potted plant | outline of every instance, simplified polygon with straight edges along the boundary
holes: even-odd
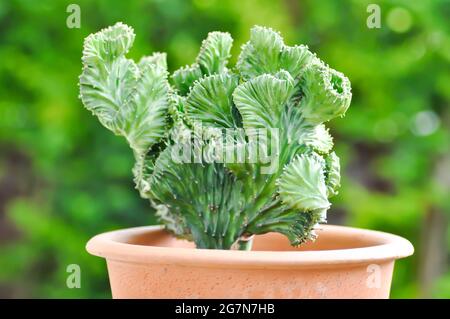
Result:
[[[250,39],[243,47],[235,67],[227,65],[233,40],[228,33],[213,32],[204,40],[195,63],[177,70],[169,76],[164,52],[144,57],[137,63],[125,56],[134,42],[133,30],[120,22],[86,38],[82,57],[83,69],[80,79],[81,100],[106,128],[126,139],[136,160],[133,170],[136,187],[142,197],[149,200],[163,225],[120,230],[98,235],[89,241],[86,249],[92,254],[106,258],[114,298],[243,298],[315,297],[340,298],[353,297],[388,298],[394,260],[413,254],[413,248],[407,240],[390,234],[338,226],[322,226],[330,205],[329,198],[336,195],[340,182],[339,158],[332,151],[333,141],[324,123],[345,114],[351,100],[351,87],[348,78],[326,65],[304,45],[286,46],[279,34],[271,29],[257,26],[252,29]]]

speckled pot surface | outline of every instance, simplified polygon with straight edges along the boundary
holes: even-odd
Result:
[[[385,233],[347,227],[324,225],[317,230],[319,237],[315,242],[305,244],[298,248],[292,247],[284,236],[272,233],[255,237],[252,251],[235,251],[195,249],[192,243],[175,239],[158,226],[140,227],[115,231],[97,235],[88,242],[87,249],[91,254],[106,258],[113,298],[388,298],[395,260],[413,254],[413,248],[410,242],[403,238]]]

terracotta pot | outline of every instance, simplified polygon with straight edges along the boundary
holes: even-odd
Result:
[[[255,237],[252,251],[239,251],[195,249],[192,243],[175,239],[163,230],[161,226],[140,227],[115,231],[97,235],[88,242],[87,249],[91,254],[106,258],[113,298],[388,298],[395,260],[413,254],[413,248],[410,242],[402,238],[391,234],[347,227],[325,225],[317,231],[319,238],[314,242],[305,244],[298,248],[292,247],[283,235],[272,233]]]

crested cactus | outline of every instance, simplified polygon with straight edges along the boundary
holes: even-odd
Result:
[[[213,32],[203,41],[196,63],[176,70],[171,76],[168,72],[165,53],[157,53],[143,58],[137,63],[125,56],[134,42],[133,30],[121,22],[86,38],[82,57],[83,69],[80,79],[80,96],[85,107],[93,113],[106,128],[126,139],[132,150],[136,160],[133,170],[136,187],[141,196],[149,200],[166,229],[178,237],[193,240],[198,248],[219,249],[250,249],[252,235],[276,231],[287,236],[293,246],[314,238],[314,227],[325,220],[330,197],[336,195],[340,183],[339,160],[332,150],[333,141],[324,123],[345,113],[351,101],[350,81],[341,73],[330,68],[305,46],[286,46],[279,34],[271,29],[257,26],[252,29],[250,39],[243,47],[235,68],[228,64],[233,40],[228,33]]]

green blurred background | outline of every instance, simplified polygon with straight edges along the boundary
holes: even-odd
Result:
[[[229,31],[236,40],[233,51],[235,62],[240,45],[248,40],[250,27],[257,23],[280,30],[288,44],[305,43],[333,68],[345,73],[353,84],[353,102],[346,117],[332,122],[331,128],[343,166],[343,183],[340,195],[334,200],[329,222],[392,232],[408,238],[416,248],[415,256],[397,262],[392,289],[393,298],[450,297],[449,242],[448,222],[450,210],[450,1],[372,1],[222,0],[110,1],[0,0],[0,297],[58,297],[67,298],[110,297],[104,261],[85,253],[84,244],[94,234],[114,229],[155,223],[150,205],[138,196],[132,181],[132,154],[123,140],[110,134],[82,106],[78,98],[78,79],[83,39],[90,33],[119,21],[134,26],[137,36],[131,56],[136,58],[154,51],[167,51],[170,70],[192,62],[207,31]],[[81,266],[81,289],[70,289],[66,287],[67,267],[70,263]],[[377,3],[381,9],[381,28],[369,29],[366,24],[368,3]],[[77,3],[81,9],[81,28],[68,29],[66,7],[71,3]]]

